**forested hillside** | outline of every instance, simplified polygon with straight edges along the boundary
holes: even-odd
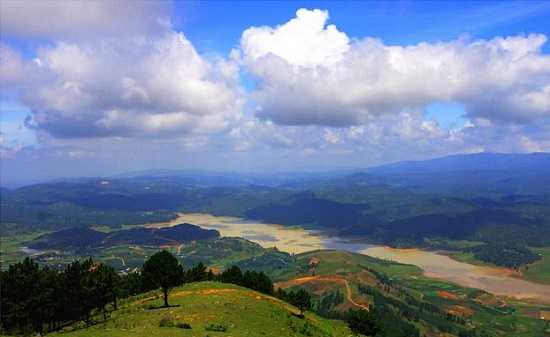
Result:
[[[429,161],[400,163],[358,171],[346,171],[323,174],[281,174],[275,175],[196,172],[158,171],[114,178],[102,178],[32,185],[13,190],[2,189],[2,235],[6,237],[19,234],[49,232],[79,227],[102,226],[116,229],[126,225],[166,221],[175,218],[176,212],[193,212],[235,216],[292,226],[296,225],[320,229],[342,236],[367,237],[370,241],[400,247],[423,247],[434,239],[453,240],[469,240],[492,245],[512,245],[517,248],[550,246],[550,179],[547,173],[550,155],[541,153],[528,155],[485,154],[454,156]]]

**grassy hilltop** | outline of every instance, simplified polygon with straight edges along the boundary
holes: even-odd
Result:
[[[239,336],[353,336],[343,320],[328,319],[328,317],[343,319],[348,309],[368,308],[382,321],[383,331],[376,336],[382,337],[419,336],[474,337],[499,336],[544,337],[550,332],[544,322],[537,318],[545,304],[498,297],[483,291],[424,277],[418,267],[375,258],[350,252],[319,250],[294,255],[286,268],[279,269],[275,288],[281,288],[287,291],[304,289],[311,294],[315,313],[307,311],[304,319],[297,317],[298,309],[279,299],[245,288],[230,284],[214,282],[190,283],[172,290],[170,297],[170,307],[162,308],[163,300],[159,292],[150,292],[122,300],[118,310],[112,311],[106,322],[99,314],[95,317],[96,324],[85,328],[83,321],[50,335],[77,336]],[[238,263],[242,268],[251,267],[259,269],[265,263],[273,264],[273,252],[269,251]],[[247,241],[226,240],[223,245],[243,243]]]
[[[155,291],[125,300],[119,310],[111,312],[111,317],[104,323],[95,324],[87,328],[78,329],[74,327],[67,327],[65,330],[48,335],[73,337],[98,335],[108,337],[125,336],[202,336],[237,336],[241,337],[270,336],[282,337],[287,336],[332,336],[337,337],[354,336],[343,321],[328,320],[307,312],[304,319],[297,317],[299,310],[287,303],[267,295],[234,285],[214,282],[190,283],[173,289],[170,298],[170,307],[162,308],[162,299]]]

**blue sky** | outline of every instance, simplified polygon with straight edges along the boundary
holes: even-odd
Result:
[[[112,1],[104,2],[24,1],[3,0],[0,4],[1,39],[0,50],[1,118],[0,146],[2,182],[27,181],[76,176],[104,175],[149,168],[198,168],[247,171],[262,170],[318,170],[370,166],[402,160],[423,159],[459,153],[484,152],[546,152],[550,150],[550,30],[550,2],[450,1],[175,1]]]
[[[243,31],[251,26],[267,25],[272,26],[280,25],[293,17],[298,8],[325,9],[330,12],[330,22],[352,37],[361,38],[368,36],[380,37],[385,43],[402,45],[451,40],[465,34],[478,38],[490,39],[496,36],[509,36],[537,32],[547,34],[550,29],[547,22],[550,9],[547,1],[510,1],[506,2],[490,1],[298,1],[274,1],[270,2],[238,1],[217,1],[195,2],[177,2],[175,28],[184,31],[198,49],[207,52],[213,50],[229,52],[237,43]],[[545,45],[545,52],[550,48]]]

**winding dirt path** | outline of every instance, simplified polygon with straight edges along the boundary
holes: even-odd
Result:
[[[345,285],[347,298],[350,303],[359,308],[369,311],[369,307],[357,302],[353,299],[351,289],[348,280],[344,278],[332,277],[310,276],[295,279],[288,281],[276,284],[281,287],[286,288],[299,285],[305,283],[317,281],[337,282],[341,282]]]

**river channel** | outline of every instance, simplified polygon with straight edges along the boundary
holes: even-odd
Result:
[[[197,225],[205,228],[218,230],[222,236],[231,237],[241,237],[259,244],[265,247],[276,247],[280,250],[292,253],[298,253],[318,249],[330,249],[345,250],[402,263],[415,265],[421,268],[426,276],[440,279],[458,284],[463,286],[481,289],[497,295],[513,297],[521,299],[536,299],[550,304],[550,286],[531,282],[511,277],[509,269],[474,265],[454,260],[443,254],[436,252],[417,249],[392,249],[387,247],[355,242],[336,237],[323,236],[319,232],[297,228],[289,228],[281,225],[256,222],[233,217],[219,216],[214,216],[207,214],[180,214],[179,218],[169,223],[150,226],[169,226],[185,222]]]

